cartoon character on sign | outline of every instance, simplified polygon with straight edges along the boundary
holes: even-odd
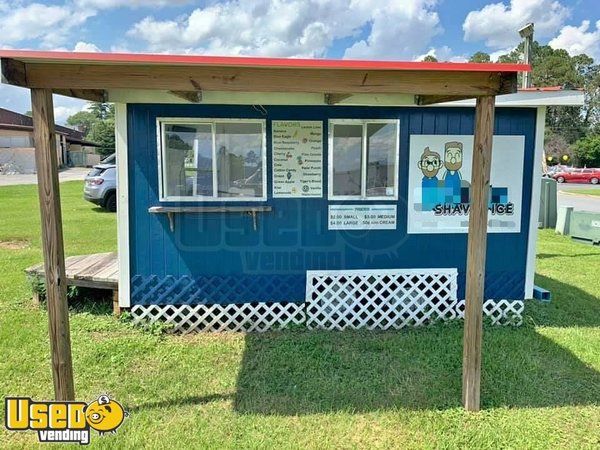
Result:
[[[461,182],[462,180],[460,170],[462,168],[463,158],[463,146],[462,142],[454,141],[445,143],[444,162],[446,170],[444,177],[445,199],[446,203],[450,203],[454,204],[461,203]]]
[[[423,174],[421,185],[422,201],[422,210],[426,211],[432,209],[439,201],[439,181],[437,176],[441,168],[441,158],[439,153],[431,151],[429,147],[426,147],[423,152],[417,165]]]
[[[101,395],[98,399],[88,404],[85,409],[85,415],[90,427],[98,431],[101,435],[105,433],[116,433],[116,429],[121,425],[124,419],[128,414],[118,402],[110,399],[107,395]]]

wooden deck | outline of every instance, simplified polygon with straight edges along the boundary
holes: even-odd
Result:
[[[116,252],[104,253],[67,257],[65,261],[66,265],[66,270],[67,284],[76,286],[92,288],[105,289],[116,291],[118,288],[118,261]],[[44,277],[44,265],[41,263],[26,269],[26,274],[33,275]]]

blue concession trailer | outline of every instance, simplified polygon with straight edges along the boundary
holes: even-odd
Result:
[[[52,346],[57,349],[55,379],[68,379],[69,355],[68,319],[61,276],[65,275],[55,162],[47,151],[52,142],[52,93],[116,104],[118,207],[119,306],[130,309],[135,321],[168,321],[179,331],[216,330],[263,331],[299,323],[311,328],[338,330],[349,328],[394,329],[465,316],[465,405],[470,410],[479,408],[479,361],[482,311],[496,322],[519,323],[524,299],[532,297],[545,110],[548,105],[581,105],[581,92],[561,90],[517,90],[517,72],[531,70],[527,65],[334,60],[42,52],[1,50],[3,82],[31,88],[38,159],[45,254]]]

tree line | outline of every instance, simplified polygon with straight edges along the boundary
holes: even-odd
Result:
[[[86,140],[93,142],[99,145],[97,149],[98,153],[105,157],[115,152],[115,116],[114,105],[109,103],[101,103],[91,102],[86,109],[78,112],[67,119],[67,125],[75,128],[82,132]]]
[[[545,146],[548,165],[564,163],[590,167],[600,167],[600,65],[587,55],[583,54],[571,56],[563,49],[554,49],[547,45],[541,45],[535,40],[532,46],[532,85],[536,87],[561,86],[565,88],[583,88],[585,102],[583,106],[553,106],[547,108]],[[74,114],[67,119],[67,124],[81,130],[87,139],[100,145],[99,151],[103,156],[115,152],[114,119],[114,105],[106,103],[90,103],[88,109]],[[523,42],[516,49],[498,58],[497,63],[515,63],[523,61]],[[478,63],[492,63],[489,53],[478,51],[470,57],[469,62]],[[438,61],[434,56],[428,55],[424,61]]]
[[[600,65],[596,64],[592,58],[585,54],[570,56],[566,50],[553,48],[534,41],[532,47],[532,86],[537,87],[561,86],[567,89],[584,89],[584,103],[583,107],[571,106],[553,106],[547,108],[545,143],[547,161],[549,165],[564,163],[590,167],[600,167]],[[509,53],[499,56],[497,63],[518,63],[524,60],[523,43]],[[491,56],[487,53],[479,51],[470,56],[469,62],[478,63],[491,63]],[[438,61],[430,55],[424,59],[430,61]],[[519,73],[519,85],[522,79]]]

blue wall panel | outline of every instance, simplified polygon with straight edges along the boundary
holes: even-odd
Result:
[[[459,272],[459,297],[464,298],[467,234],[407,235],[408,154],[410,134],[474,134],[474,108],[355,107],[323,106],[265,106],[268,116],[263,116],[251,106],[128,104],[130,203],[130,224],[132,304],[270,301],[303,301],[306,270],[328,269],[409,268],[445,267],[457,268]],[[375,201],[398,204],[397,230],[331,231],[327,229],[327,172],[324,168],[324,199],[272,199],[271,134],[270,120],[322,120],[324,124],[324,161],[327,161],[327,120],[333,118],[397,118],[400,122],[399,201]],[[241,214],[180,214],[176,216],[174,233],[170,231],[167,216],[148,213],[148,207],[159,205],[156,117],[255,118],[267,119],[268,197],[266,204],[273,207],[272,213],[258,213],[258,231],[253,230],[252,217]],[[525,142],[521,233],[493,233],[488,238],[488,255],[486,269],[486,298],[523,299],[525,274],[535,127],[535,109],[497,108],[494,128],[498,135],[525,135]],[[214,206],[220,203],[196,203]],[[357,201],[352,204],[375,203]],[[179,205],[175,201],[164,204]]]

